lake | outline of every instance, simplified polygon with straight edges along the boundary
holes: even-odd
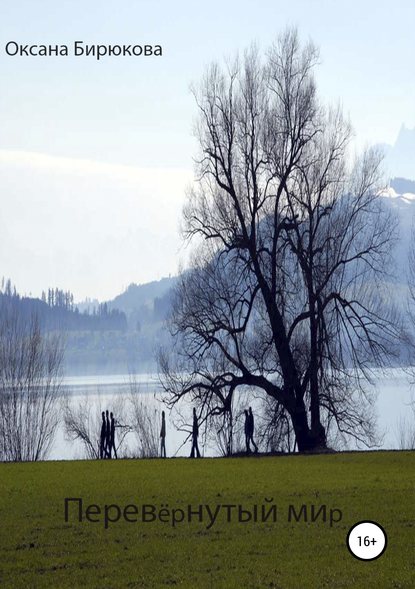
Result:
[[[414,396],[407,373],[401,369],[389,369],[375,372],[375,388],[378,394],[376,407],[378,428],[383,437],[381,449],[399,449],[399,431],[402,427],[402,422],[405,421],[407,427],[414,427],[414,414],[410,406]],[[92,412],[99,416],[101,410],[112,410],[120,397],[127,397],[130,393],[130,375],[103,375],[101,376],[72,376],[64,379],[63,388],[73,406],[78,406],[88,398]],[[148,373],[135,376],[138,393],[145,403],[150,405],[157,413],[155,418],[158,422],[162,408],[166,410],[166,423],[167,427],[166,442],[168,456],[187,456],[190,451],[190,441],[185,442],[188,434],[177,429],[183,426],[183,420],[190,422],[191,407],[188,403],[182,404],[183,417],[174,411],[171,415],[161,401],[161,390],[157,377]],[[54,460],[80,458],[84,457],[82,446],[79,442],[66,439],[63,423],[61,421],[49,458]],[[204,438],[200,441],[205,441],[204,456],[213,456],[219,454],[215,443]],[[129,433],[126,439],[127,448],[133,453],[138,442],[133,433]],[[249,400],[255,410],[257,401]],[[244,427],[239,419],[239,430]],[[248,403],[246,396],[244,400]]]

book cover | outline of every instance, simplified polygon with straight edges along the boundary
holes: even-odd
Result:
[[[231,589],[414,588],[415,378],[415,81],[414,3],[410,2],[241,1],[211,2],[3,0],[1,4],[0,188],[0,588]]]

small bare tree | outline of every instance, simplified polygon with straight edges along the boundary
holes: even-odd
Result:
[[[65,431],[67,437],[72,441],[79,441],[83,448],[86,459],[98,459],[100,456],[100,436],[102,420],[101,415],[102,411],[108,409],[114,413],[116,420],[116,433],[115,438],[117,454],[118,457],[124,457],[128,452],[126,444],[126,437],[132,430],[131,426],[127,425],[127,401],[123,395],[119,394],[107,399],[104,406],[100,398],[101,394],[94,398],[89,395],[84,395],[81,399],[76,401],[69,395],[65,398],[63,411]]]
[[[246,396],[242,391],[238,391],[238,394],[231,396],[229,407],[226,411],[223,411],[221,406],[219,405],[216,411],[209,411],[206,426],[208,434],[208,438],[216,447],[222,456],[232,456],[233,454],[245,451],[244,440],[244,412],[243,407]]]
[[[59,336],[42,334],[37,318],[33,314],[29,320],[20,316],[18,308],[13,301],[2,300],[0,307],[0,459],[7,461],[35,461],[45,459],[52,445],[59,420],[59,401],[62,377],[63,345]]]
[[[396,427],[396,433],[397,445],[399,449],[404,450],[415,450],[415,407],[412,406],[412,410],[409,416],[401,416],[398,421]]]
[[[131,424],[132,430],[135,434],[138,444],[137,452],[139,457],[146,458],[155,457],[159,456],[160,444],[161,412],[155,397],[149,394],[140,392],[139,384],[134,376],[130,376],[130,390],[129,399],[131,414]]]
[[[94,403],[86,396],[78,403],[75,404],[69,396],[65,399],[64,412],[63,410],[65,431],[67,438],[71,441],[79,440],[84,448],[85,458],[90,459],[99,458],[101,419],[101,414]]]

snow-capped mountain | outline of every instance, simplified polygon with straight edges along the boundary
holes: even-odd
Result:
[[[380,192],[385,208],[389,208],[396,216],[398,220],[398,229],[399,239],[394,248],[394,257],[395,263],[394,272],[396,279],[395,288],[399,289],[402,288],[402,293],[395,292],[397,296],[404,296],[404,292],[407,288],[409,272],[409,259],[408,259],[412,241],[415,237],[415,182],[400,178],[394,178],[391,182],[389,186]],[[408,188],[414,190],[413,192],[408,191]],[[396,191],[398,187],[401,192]]]

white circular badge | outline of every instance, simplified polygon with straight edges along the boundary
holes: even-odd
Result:
[[[379,558],[383,553],[387,546],[387,536],[385,530],[378,523],[371,521],[362,521],[353,525],[349,531],[347,537],[347,545],[349,550],[353,556],[361,560],[370,561]]]

